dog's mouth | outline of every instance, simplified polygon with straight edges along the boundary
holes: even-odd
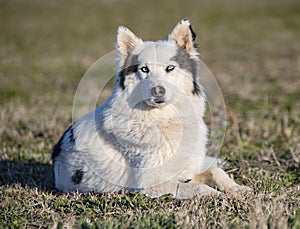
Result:
[[[165,103],[165,100],[162,98],[157,98],[159,99],[154,99],[154,103],[157,104],[161,104]]]
[[[134,104],[132,107],[136,109],[143,109],[160,108],[165,106],[169,104],[170,103],[163,98],[147,98],[149,99],[142,100],[139,102]]]
[[[145,101],[148,106],[159,108],[158,107],[166,106],[165,105],[167,104],[164,98],[151,98],[146,100]]]

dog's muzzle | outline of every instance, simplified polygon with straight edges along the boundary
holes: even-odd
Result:
[[[153,102],[157,103],[155,104],[160,104],[165,102],[164,96],[166,91],[166,89],[162,86],[158,85],[160,86],[156,86],[151,89],[151,94],[153,97]]]
[[[133,107],[138,107],[140,103],[141,104],[146,104],[151,107],[156,107],[154,108],[162,107],[168,105],[171,101],[173,97],[171,93],[170,94],[170,90],[172,91],[171,85],[164,85],[167,83],[163,82],[164,83],[156,82],[152,82],[148,80],[143,80],[137,85],[135,87],[128,98],[128,103]]]

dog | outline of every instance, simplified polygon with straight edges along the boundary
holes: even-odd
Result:
[[[235,183],[218,165],[219,159],[206,156],[206,150],[208,142],[208,129],[204,121],[206,105],[206,97],[199,80],[199,53],[195,40],[196,36],[188,19],[183,19],[174,28],[166,40],[153,42],[149,41],[143,41],[127,28],[123,26],[118,28],[117,35],[116,49],[118,54],[117,61],[117,71],[115,83],[111,96],[99,107],[82,117],[68,128],[53,149],[52,157],[53,161],[55,187],[62,192],[106,192],[133,191],[153,197],[158,197],[164,194],[170,194],[175,198],[182,199],[208,195],[216,195],[226,192],[235,192],[248,188]]]

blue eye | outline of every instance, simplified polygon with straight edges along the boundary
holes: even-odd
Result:
[[[166,67],[166,71],[167,73],[174,70],[175,68],[175,66],[173,65],[169,65]]]
[[[149,73],[150,71],[148,67],[147,66],[143,66],[142,68],[141,66],[141,71],[145,73]]]

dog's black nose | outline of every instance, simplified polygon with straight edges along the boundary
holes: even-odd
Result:
[[[154,97],[159,98],[164,96],[166,91],[164,87],[162,86],[156,86],[152,88],[151,91],[151,95]]]

